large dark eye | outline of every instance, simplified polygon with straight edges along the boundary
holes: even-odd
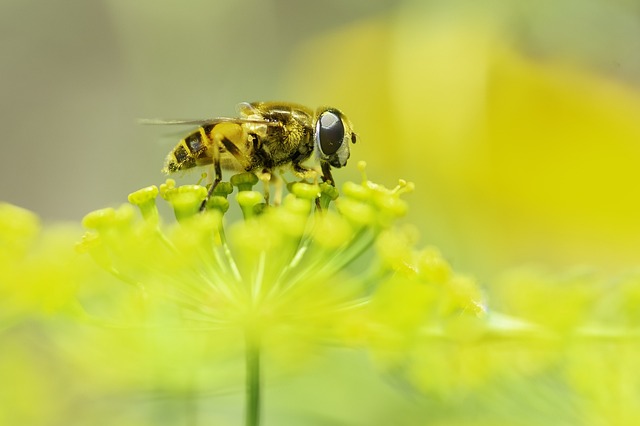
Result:
[[[319,147],[324,155],[330,155],[335,153],[339,149],[343,142],[344,136],[344,126],[340,117],[332,111],[324,111],[319,118],[316,131],[316,137],[319,143]]]

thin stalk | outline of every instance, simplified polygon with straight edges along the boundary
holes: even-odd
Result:
[[[261,390],[260,353],[260,342],[256,332],[250,326],[245,330],[246,354],[246,391],[245,426],[259,426],[260,422]]]

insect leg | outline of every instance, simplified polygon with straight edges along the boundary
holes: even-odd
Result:
[[[323,181],[324,182],[328,182],[332,185],[335,186],[335,182],[333,177],[331,173],[331,168],[330,164],[325,162],[321,162],[321,167],[323,175],[322,177]]]
[[[283,192],[283,185],[284,187],[282,176],[280,172],[278,175],[272,175],[274,179],[273,179],[275,190],[274,200],[274,204],[277,206],[281,204],[282,200]]]
[[[251,169],[251,163],[249,159],[237,146],[234,142],[225,136],[222,136],[220,140],[226,150],[239,162],[243,169],[247,171]]]
[[[295,174],[299,177],[305,179],[312,179],[317,182],[317,177],[319,173],[316,169],[306,167],[297,162],[293,162],[292,167]]]
[[[207,202],[211,197],[215,189],[222,179],[222,176],[219,155],[213,159],[213,164],[215,172],[215,178],[208,191],[206,198],[202,202],[199,209],[201,212],[205,210]]]
[[[250,162],[246,154],[237,146],[246,140],[246,134],[243,128],[239,124],[231,122],[222,122],[208,129],[209,134],[204,128],[200,128],[200,132],[203,142],[207,145],[207,150],[212,160],[215,172],[215,179],[208,192],[207,196],[201,205],[200,210],[204,210],[207,202],[222,179],[221,166],[221,148],[234,157],[245,170],[251,170]]]
[[[212,140],[207,134],[205,130],[201,127],[200,132],[203,142],[205,142],[209,149],[211,154],[215,174],[215,178],[208,191],[206,198],[202,202],[199,209],[201,212],[205,210],[208,201],[212,195],[215,189],[222,179],[222,175],[220,161],[220,151],[219,144],[217,140]]]
[[[263,183],[265,203],[269,206],[270,196],[270,184],[272,180],[273,176],[274,177],[271,171],[267,169],[263,169],[261,173],[256,173],[258,177]]]
[[[220,141],[224,147],[239,163],[244,170],[249,171],[253,169],[250,158],[243,152],[237,146],[233,141],[225,136],[223,136]],[[265,203],[269,205],[269,186],[272,176],[271,171],[265,168],[261,173],[256,173],[264,185],[264,191]],[[243,132],[242,137],[244,140],[245,136]],[[237,134],[229,136],[238,136]]]

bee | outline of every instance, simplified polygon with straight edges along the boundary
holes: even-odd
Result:
[[[330,107],[320,107],[315,111],[298,104],[282,102],[241,103],[237,106],[238,118],[221,117],[205,120],[146,121],[153,124],[198,124],[198,128],[179,141],[167,156],[163,172],[169,174],[205,165],[213,165],[215,178],[201,207],[203,211],[206,202],[222,179],[222,169],[240,172],[254,172],[270,179],[275,171],[290,167],[295,174],[301,177],[311,177],[317,172],[303,164],[313,155],[320,166],[323,181],[336,185],[331,173],[331,167],[340,168],[345,166],[350,155],[349,143],[356,143],[356,136],[351,123],[340,110]]]

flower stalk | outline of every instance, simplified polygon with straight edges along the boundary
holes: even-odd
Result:
[[[259,426],[261,414],[261,390],[262,386],[261,379],[261,374],[260,333],[253,329],[252,325],[248,325],[245,331],[245,358],[246,362],[245,369],[246,378],[245,389],[246,396],[245,409],[245,426]]]

